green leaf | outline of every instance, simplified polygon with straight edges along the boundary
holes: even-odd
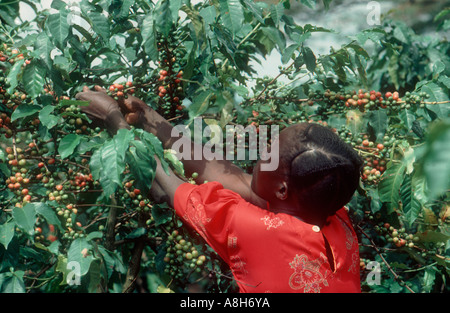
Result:
[[[329,6],[332,1],[333,0],[323,0],[323,2],[325,10],[328,10],[329,8]]]
[[[242,0],[242,2],[246,8],[247,9],[252,13],[253,17],[257,19],[261,24],[264,24],[263,11],[262,9],[258,4],[251,0]]]
[[[434,126],[431,130],[428,137],[425,155],[421,161],[426,179],[431,199],[443,193],[450,187],[450,122],[446,121],[442,121]]]
[[[57,125],[60,120],[60,117],[52,114],[50,114],[54,111],[55,107],[51,105],[46,105],[39,113],[39,119],[43,126],[47,127],[47,129],[50,129]]]
[[[104,266],[100,260],[98,259],[94,259],[92,263],[90,265],[89,272],[89,276],[87,289],[89,293],[99,292],[100,290],[104,290],[102,284],[103,286],[104,281],[102,276],[104,276],[103,273]]]
[[[278,27],[280,21],[284,13],[285,8],[282,2],[281,2],[277,4],[272,4],[270,7],[270,17],[273,21],[276,27]]]
[[[174,22],[178,20],[180,8],[182,7],[184,1],[180,0],[171,0],[169,1],[170,5],[170,9],[172,14],[172,19]]]
[[[312,9],[315,9],[316,5],[316,0],[301,0],[301,3],[308,7]]]
[[[377,141],[381,142],[381,140],[383,137],[385,133],[388,128],[388,118],[387,114],[385,110],[375,110],[377,111],[372,111],[368,114],[367,115],[367,119],[369,120],[368,124],[372,127],[376,136]]]
[[[48,17],[47,24],[48,29],[55,44],[62,50],[64,50],[65,42],[69,34],[69,25],[67,20],[69,11],[65,9],[61,9],[58,13],[52,14]]]
[[[207,110],[209,106],[209,102],[213,94],[211,91],[204,91],[195,97],[192,104],[189,107],[189,115],[191,119],[193,119],[198,116],[202,114]]]
[[[388,71],[390,78],[396,89],[398,89],[400,84],[399,81],[399,57],[397,54],[393,54],[389,60]]]
[[[0,274],[5,276],[2,280],[0,276],[0,281],[4,280],[3,281],[1,285],[1,292],[4,293],[25,293],[25,285],[23,281],[23,277],[24,273],[23,271],[14,271],[16,272],[6,273]]]
[[[15,222],[13,221],[11,222],[2,224],[1,226],[0,224],[0,242],[4,247],[6,251],[8,249],[8,245],[12,239],[14,235],[15,227]]]
[[[146,234],[147,232],[146,228],[144,227],[140,227],[138,228],[137,228],[128,234],[125,238],[129,239],[133,239],[138,238]]]
[[[428,292],[432,291],[433,287],[435,283],[437,271],[434,267],[430,268],[426,268],[422,279],[423,291],[424,292]]]
[[[141,190],[142,193],[147,194],[151,187],[153,180],[155,176],[156,162],[153,156],[154,152],[143,144],[141,141],[133,141],[130,146],[129,151],[127,151],[125,160],[129,165],[131,173],[136,180],[135,183],[137,188]]]
[[[308,47],[303,47],[302,50],[302,54],[304,58],[304,61],[308,70],[311,72],[314,72],[316,67],[316,58],[312,50]]]
[[[421,242],[431,242],[435,243],[446,242],[450,239],[450,236],[447,234],[441,233],[443,232],[435,231],[428,230],[422,233],[418,233],[418,235],[420,239]]]
[[[364,45],[367,40],[371,40],[373,42],[377,44],[380,44],[380,40],[386,37],[386,33],[383,29],[375,28],[371,28],[362,31],[356,35],[356,38],[359,44]]]
[[[229,29],[225,27],[221,24],[214,24],[213,26],[213,30],[217,40],[220,44],[220,50],[225,56],[228,59],[232,62],[232,64],[236,65],[236,61],[235,56],[237,50],[237,46],[233,40],[233,35]],[[204,73],[207,70],[203,70]]]
[[[396,22],[395,24],[393,33],[394,37],[403,43],[408,44],[410,44],[412,37],[414,34],[412,29],[402,22]]]
[[[43,62],[46,66],[47,70],[50,70],[52,67],[51,51],[52,51],[54,47],[50,39],[45,32],[41,32],[36,39],[35,44],[36,53],[37,55]]]
[[[288,63],[291,58],[293,58],[294,52],[298,50],[300,47],[300,45],[296,43],[289,46],[283,51],[281,59],[282,63],[284,64]]]
[[[6,79],[9,83],[10,85],[7,91],[9,94],[13,94],[16,87],[17,87],[18,83],[18,76],[22,69],[23,64],[25,63],[25,59],[22,59],[17,62],[16,61],[10,70]]]
[[[58,10],[64,9],[66,5],[66,3],[64,1],[60,0],[52,0],[51,7],[52,8]]]
[[[208,25],[211,25],[215,23],[217,15],[217,12],[214,6],[209,6],[202,8],[199,12],[199,14],[203,19],[204,22],[207,27],[205,28],[209,28]]]
[[[94,258],[91,251],[92,247],[86,238],[78,238],[73,241],[68,250],[67,255],[67,264],[73,261],[78,263],[80,267],[80,276],[84,276],[89,270],[90,265]]]
[[[79,144],[81,140],[81,136],[80,136],[76,134],[68,134],[61,139],[59,144],[58,151],[60,155],[61,158],[64,159],[73,154],[73,153],[75,149]]]
[[[425,177],[419,172],[421,171],[416,171],[413,176],[412,179],[412,183],[411,181],[413,192],[414,192],[414,196],[421,205],[424,206],[429,202],[429,199],[427,195],[427,189]]]
[[[128,149],[131,139],[133,141],[134,133],[126,129],[120,129],[114,137],[108,140],[95,152],[91,158],[90,167],[91,165],[91,172],[94,178],[99,180],[103,188],[103,192],[104,196],[108,196],[115,192],[118,186],[120,186],[122,182],[123,171],[125,170],[125,154]]]
[[[400,199],[400,187],[403,181],[406,168],[403,164],[394,164],[384,172],[379,183],[378,188],[379,195],[382,202],[386,202],[391,204],[391,206],[397,206],[398,202]]]
[[[404,123],[407,126],[408,130],[411,130],[414,124],[414,122],[416,119],[416,115],[411,112],[410,110],[404,109],[399,112],[399,116],[400,118]]]
[[[62,231],[64,230],[58,217],[56,214],[54,209],[53,209],[48,205],[44,203],[40,203],[36,202],[37,203],[28,203],[33,206],[37,214],[41,215],[48,223],[57,227]]]
[[[184,176],[184,166],[182,162],[177,158],[175,152],[169,149],[168,149],[164,151],[164,157],[174,168],[175,172],[179,174],[180,175]]]
[[[14,121],[18,119],[30,116],[40,111],[41,109],[41,107],[36,105],[26,104],[21,104],[21,105],[17,107],[15,111],[13,112],[11,117],[11,121]]]
[[[159,1],[155,9],[155,13],[154,13],[156,17],[155,19],[156,21],[155,26],[157,30],[161,33],[163,37],[168,37],[170,33],[173,23],[172,17],[172,13],[170,7],[170,1],[168,0],[161,0],[163,1]]]
[[[106,42],[109,40],[110,36],[110,23],[107,17],[102,14],[102,13],[97,12],[93,11],[95,12],[89,12],[88,14],[88,18],[90,19],[93,30]]]
[[[12,212],[12,215],[18,227],[20,228],[28,234],[31,235],[35,234],[34,233],[34,229],[36,218],[36,211],[33,204],[28,203],[23,207],[15,207]]]
[[[346,114],[346,125],[350,130],[353,134],[357,134],[361,132],[363,125],[363,120],[362,113],[356,110],[349,110]]]
[[[140,26],[141,28],[141,32],[143,40],[143,46],[144,50],[151,60],[155,61],[158,60],[159,53],[157,47],[157,41],[155,29],[155,22],[153,17],[153,13],[148,13],[142,21]]]
[[[219,0],[219,7],[222,21],[224,26],[234,35],[241,29],[244,19],[244,15],[242,6],[239,0]]]
[[[412,179],[410,175],[406,175],[404,179],[403,183],[400,190],[400,195],[403,206],[403,211],[406,218],[406,221],[410,227],[415,221],[419,215],[421,211],[421,207],[420,202],[416,199],[415,195],[415,191],[412,184]]]
[[[20,14],[19,5],[19,1],[0,0],[0,14],[1,18],[5,20],[7,24],[12,25],[10,26],[16,27],[17,25],[16,19]]]
[[[433,102],[441,102],[449,100],[448,92],[444,88],[437,84],[433,82],[429,82],[421,87],[420,90],[427,93],[429,97],[428,101]],[[433,104],[427,105],[427,109],[433,111],[440,118],[448,118],[450,115],[450,107],[447,102],[442,104],[440,103],[438,104]]]
[[[133,4],[134,4],[135,0],[122,0],[122,4],[119,15],[120,18],[124,18],[128,16],[129,14],[130,9]]]
[[[157,204],[153,205],[152,210],[151,209],[153,218],[154,216],[155,222],[155,226],[158,226],[166,223],[172,220],[172,212],[170,208],[167,204],[168,203],[163,203],[161,204]]]
[[[29,97],[33,98],[37,97],[42,92],[44,88],[46,71],[42,64],[36,60],[34,60],[26,66],[24,70],[22,79],[25,89]]]
[[[90,232],[86,237],[87,241],[89,241],[93,239],[99,239],[103,237],[103,232],[99,231],[92,231],[94,232]]]

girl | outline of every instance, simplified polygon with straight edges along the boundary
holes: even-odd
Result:
[[[344,205],[350,200],[358,185],[362,160],[354,150],[328,128],[315,124],[303,123],[288,127],[279,134],[279,167],[273,171],[262,171],[261,166],[265,161],[258,161],[251,176],[228,160],[182,160],[187,175],[198,172],[197,182],[210,181],[206,184],[196,185],[186,183],[174,174],[167,175],[158,163],[155,179],[152,186],[152,196],[167,202],[185,222],[198,232],[230,267],[241,292],[360,292],[359,259],[358,242]],[[176,141],[183,140],[190,145],[195,145],[189,138],[172,136],[172,125],[143,102],[135,97],[128,97],[124,102],[118,103],[111,98],[99,87],[92,91],[85,87],[76,97],[81,100],[89,101],[90,105],[82,108],[90,117],[103,123],[113,135],[121,128],[129,128],[128,121],[156,135],[167,150]]]

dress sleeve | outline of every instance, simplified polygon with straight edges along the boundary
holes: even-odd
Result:
[[[238,194],[224,188],[220,183],[214,182],[210,182],[202,185],[194,185],[187,183],[180,185],[175,192],[174,207],[177,214],[184,222],[188,224],[205,239],[208,244],[226,261],[228,260],[227,246],[228,234],[230,230],[233,213],[238,203],[242,199]]]

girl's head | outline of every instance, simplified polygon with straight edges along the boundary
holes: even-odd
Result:
[[[311,215],[328,216],[333,214],[350,200],[359,183],[362,160],[353,148],[341,140],[337,134],[325,127],[317,124],[307,123],[301,123],[286,128],[279,134],[279,167],[274,171],[268,171],[264,172],[260,170],[261,160],[257,163],[253,176],[252,187],[256,194],[268,201],[273,207],[280,206],[291,207],[290,211],[300,216]]]

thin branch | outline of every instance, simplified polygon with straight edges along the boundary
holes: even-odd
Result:
[[[146,240],[145,237],[140,237],[136,239],[135,244],[132,251],[127,273],[125,281],[122,290],[123,293],[130,293],[134,290],[135,286],[139,273],[142,254],[146,244]],[[138,222],[138,226],[145,226],[145,218],[146,218],[144,214],[139,214]]]
[[[115,241],[115,228],[117,217],[117,212],[118,208],[115,197],[111,197],[111,201],[112,205],[110,208],[106,225],[106,235],[105,248],[111,251],[113,251],[115,247],[114,243]]]
[[[396,280],[402,282],[406,289],[407,288],[411,293],[415,293],[396,273],[385,259],[382,254],[382,252],[381,252],[373,241],[371,237],[363,230],[361,226],[357,225],[357,227],[361,232],[371,243],[373,248],[377,253],[380,257],[385,265],[386,265],[388,269],[393,275],[395,279]]]
[[[274,83],[275,83],[276,80],[283,75],[285,75],[285,73],[286,72],[282,71],[276,77],[271,80],[259,94],[256,98],[255,100],[259,100],[267,89],[268,89],[268,87]],[[294,60],[285,70],[285,71],[289,70],[293,65],[294,67],[295,62]]]

